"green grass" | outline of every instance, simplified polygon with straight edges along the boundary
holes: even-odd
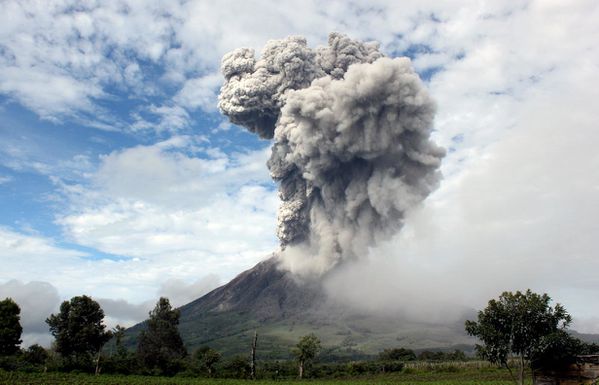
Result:
[[[19,385],[23,384],[32,385],[214,385],[249,385],[253,384],[268,385],[296,384],[319,385],[389,385],[393,384],[440,385],[507,385],[511,384],[508,373],[504,370],[494,368],[468,369],[423,369],[411,368],[401,373],[395,374],[324,380],[320,379],[294,380],[255,380],[215,379],[175,377],[170,378],[160,377],[138,376],[103,375],[97,376],[85,374],[5,372],[0,370],[0,385]]]

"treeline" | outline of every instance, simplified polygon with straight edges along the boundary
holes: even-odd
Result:
[[[135,351],[129,351],[124,345],[125,329],[119,326],[107,331],[104,322],[104,313],[99,304],[88,296],[78,296],[63,302],[58,313],[50,315],[46,321],[55,340],[51,349],[47,350],[37,344],[25,349],[20,348],[22,329],[20,322],[20,307],[10,298],[0,301],[0,368],[6,370],[45,371],[72,371],[101,373],[159,375],[171,375],[240,378],[338,377],[402,371],[406,363],[412,361],[466,361],[465,352],[415,351],[403,348],[385,349],[374,359],[342,363],[315,362],[321,351],[321,341],[313,333],[302,337],[290,352],[295,360],[256,362],[256,335],[251,346],[251,354],[223,359],[219,352],[209,347],[202,347],[190,353],[185,347],[178,330],[180,311],[172,308],[167,298],[160,298],[140,333]],[[583,342],[571,336],[567,330],[572,318],[561,305],[550,306],[550,298],[547,294],[540,295],[529,291],[523,292],[505,292],[496,300],[491,300],[486,308],[479,312],[477,321],[466,321],[465,328],[467,333],[478,338],[481,343],[476,345],[477,356],[507,369],[516,383],[523,384],[525,371],[530,368],[532,374],[573,364],[580,355],[599,354],[599,346]],[[115,341],[107,346],[109,340]]]
[[[183,370],[200,368],[203,357],[213,353],[202,350],[189,357],[178,330],[180,312],[171,307],[168,299],[160,298],[156,306],[150,313],[144,329],[139,336],[136,352],[130,352],[123,344],[125,328],[117,325],[113,330],[107,330],[104,321],[104,312],[98,303],[88,296],[82,294],[62,303],[58,313],[50,315],[46,320],[49,330],[55,339],[51,348],[47,350],[37,344],[25,349],[20,349],[22,329],[20,322],[20,308],[11,298],[0,301],[0,368],[5,370],[87,372],[98,374],[105,372],[127,374],[149,374],[172,375]],[[106,345],[111,339],[115,342],[106,350]]]
[[[180,314],[178,309],[173,309],[167,298],[160,298],[140,333],[135,351],[127,349],[124,342],[125,328],[118,326],[109,331],[104,324],[104,313],[99,304],[90,297],[83,295],[62,303],[59,312],[48,317],[46,322],[55,340],[50,350],[34,344],[25,350],[20,348],[22,329],[20,322],[20,307],[10,298],[0,301],[0,368],[6,370],[36,371],[41,372],[49,371],[153,375],[174,376],[172,375],[236,378],[264,378],[277,379],[301,377],[334,377],[395,372],[402,370],[406,361],[425,360],[466,360],[464,352],[437,352],[425,351],[417,353],[409,349],[400,348],[383,350],[376,358],[346,363],[316,361],[321,351],[321,342],[313,333],[302,337],[290,352],[294,360],[262,361],[256,364],[255,349],[252,355],[223,358],[219,352],[207,346],[188,352],[178,331]]]

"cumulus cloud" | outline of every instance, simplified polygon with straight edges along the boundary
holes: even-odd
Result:
[[[13,279],[32,280],[30,279],[41,280],[47,274],[54,274],[60,271],[66,266],[79,263],[87,254],[82,252],[57,246],[53,240],[39,236],[22,234],[7,228],[0,227],[0,255],[2,258],[2,270],[0,273],[0,280],[7,281]],[[22,269],[26,261],[27,270]]]
[[[0,285],[0,298],[12,298],[19,306],[21,310],[21,317],[20,321],[23,328],[22,342],[22,346],[25,347],[36,343],[48,346],[51,339],[45,319],[58,309],[60,302],[60,298],[57,289],[47,282],[33,281],[26,283],[16,280],[11,280]]]
[[[220,285],[220,278],[214,274],[210,274],[190,283],[188,283],[183,280],[175,278],[169,279],[162,283],[159,289],[159,296],[165,297],[169,298],[170,302],[173,306],[182,306],[206,294]]]
[[[33,281],[26,283],[16,280],[11,280],[0,285],[0,297],[4,298],[9,297],[19,304],[21,311],[21,323],[24,333],[40,333],[47,332],[48,328],[44,321],[51,313],[55,312],[60,303],[60,299],[57,289],[47,282]]]
[[[326,30],[350,31],[359,39],[375,38],[383,44],[384,51],[391,52],[407,49],[410,43],[427,44],[438,41],[442,29],[451,34],[451,43],[470,37],[473,31],[467,22],[491,14],[509,14],[523,7],[491,2],[475,7],[457,3],[445,4],[427,1],[409,4],[386,1],[347,5],[334,2],[324,5],[315,0],[289,2],[277,8],[265,0],[247,4],[242,2],[206,4],[201,1],[152,2],[141,4],[134,0],[107,1],[100,4],[81,4],[76,1],[50,1],[43,5],[32,1],[10,0],[0,5],[2,51],[0,51],[0,92],[30,109],[43,118],[56,121],[71,117],[79,122],[96,128],[126,130],[130,128],[163,130],[173,114],[162,111],[156,119],[141,119],[134,114],[129,118],[108,113],[104,106],[112,100],[122,98],[137,105],[138,112],[155,115],[157,109],[185,108],[189,111],[199,108],[212,111],[218,61],[223,54],[240,45],[257,48],[270,38],[298,33],[317,43],[326,42]],[[157,97],[162,100],[152,112],[147,97]],[[446,44],[435,52],[448,48],[455,52],[459,47]],[[344,58],[337,63],[329,62],[320,65],[338,65],[343,70]],[[188,128],[178,120],[175,129]],[[238,10],[233,17],[229,11],[232,7]],[[457,14],[460,24],[451,24]],[[437,59],[435,65],[444,63],[442,59]]]
[[[71,282],[78,275],[85,275],[92,267],[98,272],[85,280],[85,287],[95,288],[91,293],[101,298],[123,298],[138,304],[153,297],[159,284],[172,278],[191,283],[211,273],[227,279],[263,258],[275,247],[274,227],[277,203],[276,194],[264,165],[269,153],[268,149],[226,154],[210,146],[204,137],[177,136],[153,145],[126,148],[103,156],[97,169],[89,173],[84,183],[74,184],[60,182],[59,186],[68,204],[57,220],[69,241],[110,254],[115,258],[96,258],[87,262],[88,266],[78,264],[71,275],[65,274],[61,281]],[[173,288],[173,293],[179,297],[178,304],[189,298]],[[189,287],[195,290],[191,295],[202,291],[198,285]],[[122,282],[127,282],[127,288],[122,288]]]
[[[150,310],[154,307],[154,303],[150,300],[139,303],[131,303],[123,299],[95,298],[95,300],[99,303],[105,314],[105,324],[110,328],[116,327],[117,324],[126,327],[131,326],[146,319]]]
[[[162,281],[158,290],[154,293],[152,298],[141,302],[133,302],[123,299],[99,298],[96,299],[104,311],[106,317],[105,322],[108,327],[115,327],[117,324],[123,326],[128,327],[138,323],[148,318],[149,312],[154,308],[158,298],[163,297],[168,298],[172,306],[177,307],[182,306],[198,298],[219,286],[221,283],[220,278],[215,274],[209,274],[189,282],[179,278],[168,278]]]
[[[53,339],[45,321],[50,315],[58,312],[60,303],[64,300],[69,300],[69,297],[62,298],[57,288],[49,282],[36,281],[24,282],[17,280],[11,280],[0,284],[0,299],[11,298],[18,304],[21,310],[20,321],[23,328],[22,341],[21,347],[27,347],[33,344],[38,344],[49,347]],[[104,323],[109,329],[118,325],[129,327],[146,319],[153,308],[159,296],[164,296],[168,298],[173,306],[181,306],[199,297],[221,284],[218,276],[212,274],[200,278],[190,283],[180,279],[172,278],[168,279],[162,283],[158,291],[154,293],[152,299],[137,303],[132,302],[122,299],[103,298],[93,297],[100,305],[105,315]]]
[[[217,109],[217,99],[218,89],[222,82],[222,78],[220,74],[216,73],[213,73],[199,77],[187,80],[181,89],[174,98],[175,101],[182,106],[189,109],[195,109],[199,108],[207,112],[215,112]]]

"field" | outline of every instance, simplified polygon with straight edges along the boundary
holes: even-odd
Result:
[[[445,368],[432,369],[428,368],[409,368],[400,373],[387,375],[365,376],[337,379],[275,380],[243,380],[176,377],[169,378],[161,377],[135,376],[104,375],[96,376],[84,374],[7,372],[0,371],[0,385],[18,385],[22,384],[33,385],[130,385],[236,385],[248,384],[272,385],[293,384],[326,385],[385,385],[398,384],[437,385],[507,385],[511,383],[509,375],[507,371],[494,368],[461,368],[449,366]]]

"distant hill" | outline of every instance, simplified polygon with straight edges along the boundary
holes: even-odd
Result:
[[[574,331],[570,331],[570,334],[575,337],[585,342],[599,344],[599,334],[593,334],[581,333]]]
[[[181,307],[180,332],[187,347],[191,350],[206,345],[216,349],[226,356],[248,353],[254,331],[258,332],[258,354],[261,359],[283,359],[289,357],[290,348],[296,344],[300,336],[313,332],[321,339],[326,356],[338,358],[358,358],[376,354],[385,348],[400,347],[416,349],[472,349],[474,340],[465,335],[462,321],[451,325],[412,323],[393,317],[387,317],[353,311],[328,299],[318,282],[298,283],[291,274],[278,269],[276,257],[272,257],[239,275],[227,284],[218,288],[198,299]],[[130,328],[127,333],[130,344],[134,344],[135,337],[143,327],[143,323]]]

